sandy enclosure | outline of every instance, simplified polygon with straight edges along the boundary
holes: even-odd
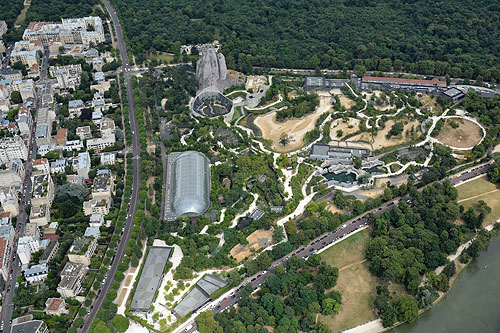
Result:
[[[331,126],[330,134],[330,138],[333,140],[337,140],[342,138],[349,134],[353,133],[359,130],[359,128],[360,120],[356,118],[349,118],[345,120],[340,118],[332,121]],[[337,137],[337,131],[342,129],[342,133],[343,131],[341,138]]]
[[[266,77],[262,76],[248,76],[247,79],[245,86],[245,90],[246,88],[247,92],[250,88],[254,93],[257,92],[261,85],[265,85],[267,82],[267,81]]]
[[[415,129],[414,137],[420,136],[419,122],[415,120],[407,123],[409,124],[404,125],[404,129],[402,134],[402,138],[394,137],[394,136],[389,139],[386,138],[386,135],[390,130],[392,126],[395,122],[392,120],[390,120],[385,123],[385,128],[378,131],[376,137],[372,140],[370,134],[366,133],[362,133],[353,137],[348,140],[351,141],[369,141],[373,143],[373,149],[377,150],[382,148],[396,145],[411,141],[413,138],[410,136],[406,136],[406,131],[411,129],[414,125]]]
[[[478,125],[473,122],[466,119],[456,118],[448,118],[445,123],[436,139],[445,144],[453,147],[460,148],[472,148],[479,143],[482,137],[482,131]],[[453,128],[450,124],[452,121],[458,124],[458,128]]]
[[[306,133],[310,131],[314,128],[316,121],[322,114],[331,110],[332,105],[330,95],[324,93],[319,96],[320,100],[320,104],[316,111],[299,119],[294,119],[281,122],[276,121],[276,112],[274,111],[258,117],[255,119],[254,124],[261,130],[263,138],[273,141],[272,149],[278,152],[287,152],[298,149],[303,146],[303,139]],[[289,137],[290,143],[283,147],[279,142],[280,138],[283,133],[286,133]]]

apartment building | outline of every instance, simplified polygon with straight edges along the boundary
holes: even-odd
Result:
[[[38,171],[42,174],[49,174],[50,172],[50,167],[49,162],[47,158],[40,158],[42,159],[37,159],[33,161],[33,167],[34,171]]]
[[[32,254],[40,250],[40,244],[39,240],[29,236],[23,236],[19,238],[17,248],[17,253],[22,264],[23,265],[27,265],[31,260]]]
[[[0,163],[5,163],[16,159],[20,159],[26,162],[28,155],[28,150],[23,140],[20,136],[17,135],[13,137],[5,137],[0,139]]]
[[[49,270],[49,266],[45,263],[44,264],[40,264],[34,265],[29,268],[24,272],[24,276],[27,281],[31,284],[39,283],[45,281],[48,275]]]
[[[37,226],[41,227],[45,226],[50,223],[50,206],[46,204],[43,204],[39,205],[32,205],[31,208],[29,219],[31,223],[35,223]]]
[[[92,134],[91,127],[87,125],[88,126],[85,126],[77,127],[75,133],[76,131],[76,134],[82,141],[86,139],[90,139],[92,138]]]
[[[46,205],[50,206],[54,200],[55,194],[55,189],[53,181],[49,174],[41,174],[32,176],[32,181],[33,187],[32,191],[31,204],[34,206]]]
[[[100,214],[104,216],[108,215],[111,207],[112,199],[110,196],[108,197],[101,197],[96,199],[92,199],[88,201],[85,201],[83,204],[84,215]]]
[[[57,288],[57,290],[60,294],[62,298],[71,298],[77,296],[81,290],[81,286],[84,279],[88,270],[88,269],[85,265],[68,261],[64,267],[61,273],[61,280]]]
[[[81,116],[82,110],[86,107],[81,99],[76,99],[78,100],[73,100],[69,101],[68,105],[69,117],[72,118],[77,118]]]
[[[83,152],[78,154],[78,158],[77,156],[72,162],[72,165],[73,171],[77,172],[78,176],[88,180],[88,174],[89,172],[91,167],[91,163],[90,154],[87,152]]]
[[[0,226],[0,271],[5,282],[8,278],[9,272],[9,266],[12,250],[12,246],[13,244],[15,231],[12,225],[4,225]]]
[[[57,81],[59,88],[64,89],[70,89],[68,88],[76,89],[80,85],[82,69],[80,64],[76,64],[78,65],[74,65],[58,66],[59,67],[53,66],[49,67],[50,76],[55,77]]]
[[[86,266],[90,265],[90,261],[95,250],[97,246],[97,238],[91,236],[89,237],[83,237],[75,240],[70,248],[68,252],[68,257],[69,261],[75,263],[82,264]]]
[[[23,162],[19,159],[15,159],[9,162],[3,163],[0,166],[0,187],[10,187],[13,183],[17,183],[22,184],[24,180],[25,170]]]

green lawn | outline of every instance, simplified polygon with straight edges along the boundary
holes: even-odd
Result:
[[[483,227],[492,224],[497,221],[500,217],[500,190],[492,193],[481,195],[472,199],[461,202],[459,204],[464,206],[466,211],[470,207],[476,208],[478,200],[484,200],[492,210],[491,213],[487,214],[484,222],[483,223]]]
[[[365,229],[354,234],[342,241],[332,246],[320,254],[323,261],[324,261],[330,265],[341,268],[354,263],[359,262],[365,259],[365,249],[371,238],[369,233],[369,229]]]
[[[496,185],[488,181],[487,176],[484,176],[456,187],[458,191],[458,200],[461,200],[476,196],[497,189]]]

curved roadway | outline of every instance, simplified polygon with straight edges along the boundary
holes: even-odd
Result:
[[[140,147],[138,137],[138,127],[137,125],[131,77],[131,68],[128,60],[128,56],[122,30],[116,13],[108,0],[102,0],[111,17],[115,29],[123,69],[129,107],[129,116],[131,128],[133,134],[132,138],[133,168],[133,181],[129,212],[126,222],[125,229],[119,242],[118,248],[116,250],[116,255],[111,267],[108,272],[108,276],[97,297],[93,304],[92,310],[86,318],[85,323],[81,331],[88,332],[91,324],[103,302],[108,291],[114,280],[114,276],[118,265],[122,260],[132,227],[137,207],[137,201],[140,182],[140,171],[139,167],[140,157]]]

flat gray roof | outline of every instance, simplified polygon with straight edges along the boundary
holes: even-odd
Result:
[[[33,320],[25,322],[12,326],[11,331],[13,333],[31,333],[38,332],[39,328],[43,325],[43,321],[39,320]]]
[[[144,266],[131,303],[131,311],[148,311],[153,301],[156,292],[160,285],[165,265],[171,253],[172,247],[157,246],[153,246],[150,250]]]
[[[227,285],[227,282],[211,274],[208,274],[199,280],[195,286],[178,304],[173,311],[174,314],[179,317],[183,317],[189,313],[195,311],[201,307],[205,304],[210,300],[210,295],[215,291]]]

